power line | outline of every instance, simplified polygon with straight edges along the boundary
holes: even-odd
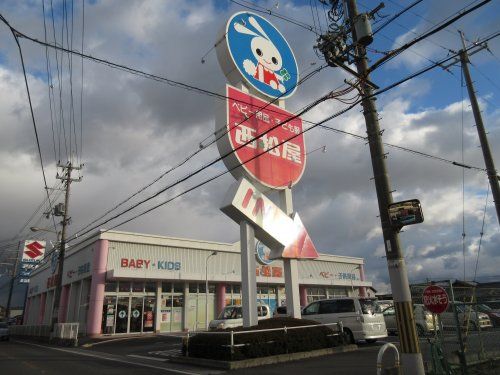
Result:
[[[289,90],[262,106],[257,108],[252,114],[240,122],[233,125],[227,124],[218,129],[215,133],[215,138],[207,144],[203,144],[210,136],[203,139],[200,143],[200,147],[186,157],[175,165],[167,170],[134,193],[117,204],[113,207],[109,209],[103,214],[76,232],[79,233],[106,216],[129,201],[133,198],[147,189],[170,173],[181,167],[198,154],[212,145],[225,135],[231,130],[231,126],[236,127],[242,123],[251,120],[258,112],[265,109],[278,100],[282,96],[295,88],[290,88]],[[317,68],[299,81],[296,86],[300,85],[304,82],[323,69],[327,65]],[[235,100],[240,103],[254,106],[253,104],[245,101]],[[270,109],[271,114],[276,111]],[[218,131],[224,129],[223,133]],[[214,133],[210,134],[214,136]]]
[[[417,0],[399,12],[394,15],[382,24],[375,29],[373,31],[372,35],[374,35],[384,28],[392,22],[394,21],[406,12],[423,1],[424,0]]]
[[[208,183],[230,172],[230,170],[226,170],[178,194],[171,198],[148,209],[110,228],[112,229],[127,223],[138,218]],[[247,163],[256,158],[288,141],[337,117],[349,111],[362,101],[358,99],[356,102],[306,129],[299,133],[279,143],[273,147],[261,153],[256,155],[242,164]],[[379,95],[442,64],[455,58],[459,54],[455,54],[417,72],[388,86],[373,93],[370,97],[374,97]],[[229,155],[229,153],[216,159],[186,176],[167,186],[145,200],[143,200],[141,204],[154,198],[166,191],[189,179]],[[84,236],[100,226],[119,217],[137,207],[140,204],[137,204],[107,220],[99,225],[89,229],[84,232],[79,234],[79,236]],[[308,111],[318,104],[320,100],[325,100],[329,97],[327,94],[309,106],[302,112],[293,117],[297,117]],[[245,146],[255,140],[250,140],[230,152],[235,152],[240,148]],[[268,129],[268,131],[258,135],[255,139],[261,137],[274,128]],[[75,236],[67,242],[75,240]],[[239,164],[232,169],[239,168]],[[285,121],[290,121],[291,117]]]
[[[240,1],[232,0],[228,0],[231,2],[247,9],[263,14],[267,14],[283,20],[293,24],[316,34],[319,35],[318,30],[314,24],[314,27],[306,23],[299,21],[287,16],[281,14],[264,7],[249,2],[244,0],[238,0]],[[245,5],[249,3],[251,5]]]
[[[483,0],[482,2],[476,5],[469,9],[462,11],[458,12],[458,15],[429,31],[416,38],[411,41],[406,43],[401,47],[394,50],[390,52],[385,56],[380,59],[376,62],[369,68],[370,72],[373,71],[391,59],[395,57],[404,51],[422,40],[427,38],[432,35],[440,31],[455,22],[459,19],[476,10],[486,4],[492,0]]]

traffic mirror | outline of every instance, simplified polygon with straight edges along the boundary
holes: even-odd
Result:
[[[397,227],[403,227],[403,226],[421,223],[424,221],[421,205],[418,199],[413,199],[411,200],[403,201],[390,204],[388,208],[390,222],[392,226]]]

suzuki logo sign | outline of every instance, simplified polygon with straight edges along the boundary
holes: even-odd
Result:
[[[29,241],[25,241],[25,245],[23,251],[22,262],[34,262],[38,261],[42,259],[45,251],[45,241],[37,241],[31,240]]]

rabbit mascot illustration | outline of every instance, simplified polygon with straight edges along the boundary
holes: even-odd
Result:
[[[258,34],[239,23],[235,22],[234,27],[237,32],[254,36],[251,42],[251,49],[254,56],[257,61],[257,65],[249,59],[244,60],[243,64],[245,71],[256,79],[283,93],[286,91],[285,87],[282,83],[283,77],[277,73],[282,68],[282,58],[280,53],[259,24],[254,17],[248,17],[249,22],[260,34]]]

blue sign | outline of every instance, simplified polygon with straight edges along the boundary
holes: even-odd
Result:
[[[296,89],[298,78],[298,70],[296,61],[292,51],[284,37],[270,22],[258,15],[250,12],[240,12],[235,14],[230,18],[226,27],[226,38],[229,54],[240,73],[248,83],[261,93],[272,98],[280,97],[284,99],[290,97]]]
[[[272,263],[273,261],[270,257],[270,253],[271,253],[270,249],[266,246],[260,241],[259,240],[256,244],[256,254],[258,262],[264,265],[268,265]]]

